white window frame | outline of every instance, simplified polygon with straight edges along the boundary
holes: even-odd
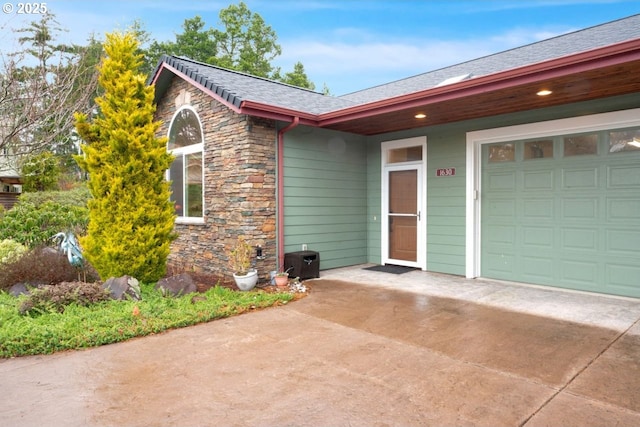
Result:
[[[187,164],[185,157],[190,154],[198,153],[202,153],[202,216],[198,217],[181,216],[177,216],[176,223],[191,224],[204,224],[205,220],[204,218],[206,210],[205,201],[205,194],[204,163],[204,135],[202,123],[198,113],[194,108],[188,105],[186,105],[181,107],[174,113],[167,131],[167,151],[176,157],[181,156],[183,157],[183,164],[185,168]],[[202,138],[200,143],[194,144],[184,147],[169,149],[169,138],[173,124],[179,113],[186,109],[190,110],[197,118]],[[166,172],[166,179],[170,181],[170,168]],[[187,192],[186,186],[183,190],[183,206],[185,206],[184,202],[184,198]],[[186,179],[184,169],[183,170],[183,185],[186,184]]]
[[[466,168],[467,172],[466,197],[466,239],[465,274],[467,278],[481,277],[481,196],[481,150],[483,144],[487,144],[572,134],[584,133],[640,126],[640,108],[620,111],[612,112],[510,126],[471,132],[466,133]]]

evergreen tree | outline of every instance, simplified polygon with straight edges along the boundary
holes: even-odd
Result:
[[[313,82],[311,82],[305,72],[303,64],[300,62],[296,62],[294,65],[294,70],[291,72],[285,73],[284,77],[281,77],[277,74],[275,79],[291,85],[312,90],[315,90],[315,86]]]
[[[153,120],[155,106],[153,102],[154,90],[145,84],[146,77],[138,71],[142,60],[134,33],[107,33],[104,49],[106,55],[99,68],[99,84],[103,94],[95,100],[99,110],[98,115],[90,120],[85,114],[76,114],[76,129],[85,142],[82,148],[84,154],[76,157],[80,167],[89,173],[89,188],[93,197],[88,204],[90,212],[87,236],[81,239],[86,258],[91,262],[103,280],[112,276],[131,275],[144,282],[154,282],[164,276],[170,243],[173,238],[174,210],[169,198],[169,185],[163,176],[173,160],[166,150],[166,139],[155,137],[160,123]]]

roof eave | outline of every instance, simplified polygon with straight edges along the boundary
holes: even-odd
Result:
[[[267,104],[254,101],[244,100],[241,104],[238,112],[244,114],[256,116],[264,118],[288,122],[293,121],[296,116],[299,120],[299,123],[312,126],[318,126],[318,116],[310,113]]]

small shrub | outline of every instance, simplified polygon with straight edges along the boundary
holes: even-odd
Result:
[[[0,242],[0,265],[16,261],[29,250],[26,247],[18,242],[10,239],[6,239],[1,241]]]
[[[73,304],[81,306],[87,306],[111,299],[108,290],[103,289],[101,285],[97,283],[71,282],[64,282],[56,285],[47,285],[31,290],[30,295],[20,304],[19,311],[22,314],[41,314],[51,312],[56,312],[63,313],[68,305]]]
[[[84,271],[82,271],[72,266],[64,255],[51,248],[46,248],[42,247],[30,251],[14,261],[6,264],[0,264],[0,289],[6,290],[17,283],[22,283],[34,285],[49,285],[78,280],[79,274],[86,275],[86,281],[92,282],[97,280],[97,275],[90,265],[86,265]]]

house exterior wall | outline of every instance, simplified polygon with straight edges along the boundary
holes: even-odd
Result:
[[[284,162],[285,170],[284,192],[285,202],[285,252],[301,251],[303,243],[307,245],[308,250],[320,252],[320,269],[326,269],[363,263],[367,261],[367,158],[364,137],[301,126],[285,134]]]
[[[531,123],[574,116],[589,113],[605,112],[638,107],[638,95],[618,97],[506,115],[473,120],[445,125],[380,135],[367,138],[367,263],[381,263],[380,242],[381,227],[380,222],[381,212],[381,142],[427,135],[427,233],[426,242],[427,270],[437,272],[459,275],[465,275],[466,251],[466,132],[526,123]],[[455,176],[436,177],[436,170],[442,168],[456,168]]]
[[[228,263],[228,253],[241,235],[253,246],[262,245],[264,260],[254,260],[262,279],[266,279],[276,265],[276,185],[275,181],[276,165],[276,129],[274,121],[237,114],[179,78],[174,78],[172,84],[157,105],[156,117],[164,122],[157,133],[161,137],[167,136],[170,123],[175,112],[186,102],[197,111],[203,127],[204,149],[204,224],[186,224],[176,221],[175,230],[178,237],[172,244],[169,262],[179,268],[203,271],[227,277],[231,275]]]

